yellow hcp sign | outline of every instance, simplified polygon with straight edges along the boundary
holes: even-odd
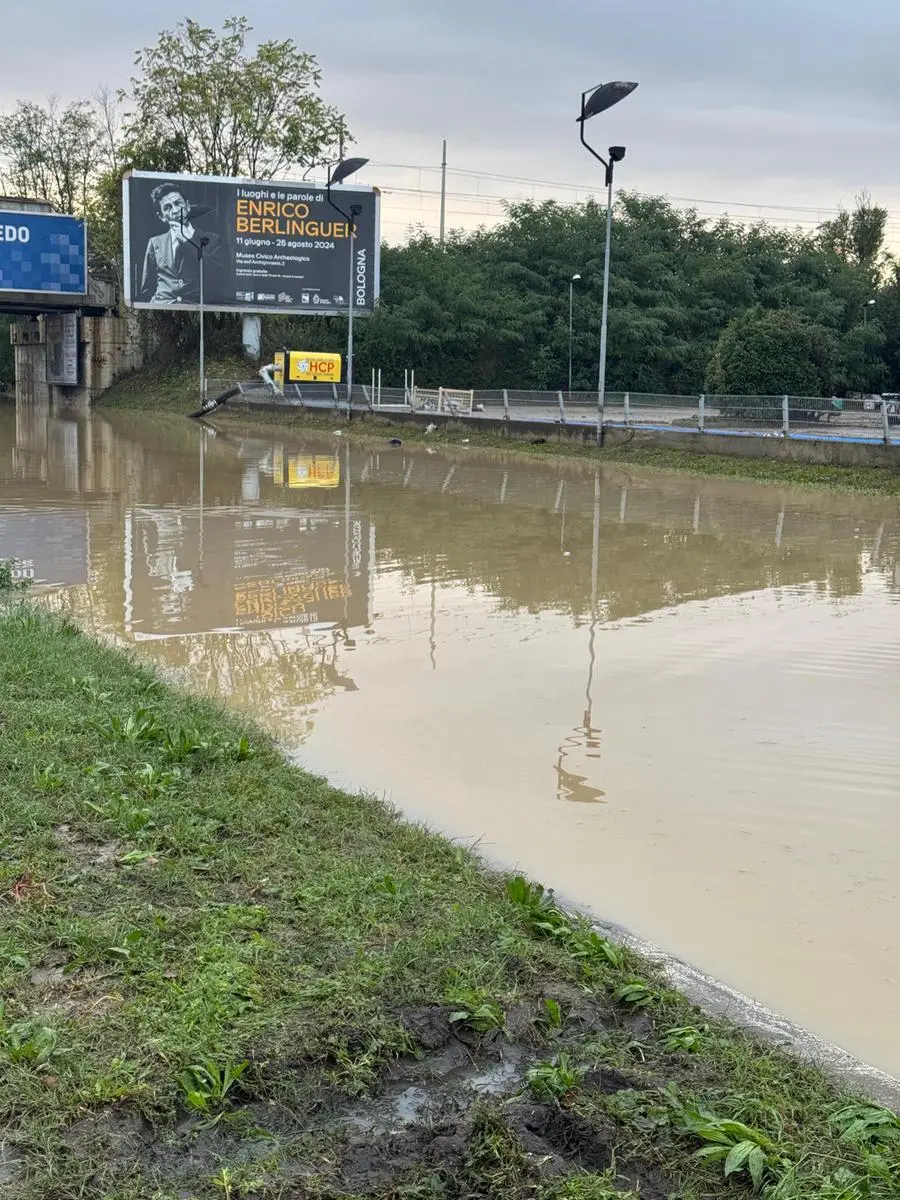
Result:
[[[342,355],[334,353],[318,353],[302,351],[287,351],[288,371],[287,380],[284,379],[284,368],[285,352],[275,354],[275,379],[278,386],[283,388],[284,383],[322,382],[337,383],[341,380]]]

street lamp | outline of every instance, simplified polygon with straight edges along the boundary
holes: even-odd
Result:
[[[581,112],[578,120],[580,127],[580,141],[590,154],[604,166],[607,191],[607,204],[600,356],[598,390],[597,441],[601,441],[606,384],[606,371],[612,218],[614,165],[625,158],[626,147],[618,146],[609,147],[607,159],[589,145],[585,137],[585,123],[592,117],[607,110],[631,94],[639,85],[635,82],[614,81],[582,93]]]
[[[867,326],[868,322],[868,316],[870,308],[876,305],[877,301],[875,299],[871,299],[866,301],[864,305],[864,326]]]
[[[204,289],[204,250],[210,241],[209,236],[198,235],[198,241],[186,236],[185,229],[185,222],[192,223],[193,219],[213,211],[210,206],[192,206],[186,213],[183,209],[179,221],[183,241],[195,248],[198,256],[199,280],[199,332],[200,336],[199,359],[201,406],[205,405],[207,396],[205,369]]]
[[[571,398],[573,378],[573,314],[574,284],[582,279],[581,275],[577,273],[571,277],[569,284],[569,332],[568,355],[568,396]]]
[[[350,211],[346,212],[337,205],[332,198],[331,187],[339,184],[360,170],[370,161],[366,158],[356,157],[340,160],[333,168],[329,168],[327,184],[327,200],[330,206],[349,222],[350,268],[348,302],[347,382],[348,421],[352,421],[353,353],[353,332],[355,269],[355,218],[362,212],[362,206],[355,204],[350,206]]]

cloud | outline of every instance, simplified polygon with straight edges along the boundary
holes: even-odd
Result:
[[[442,137],[449,140],[452,165],[477,171],[590,184],[599,174],[578,143],[575,119],[581,89],[610,77],[638,79],[641,86],[628,101],[591,123],[590,132],[601,147],[616,141],[630,147],[620,181],[639,190],[831,209],[863,188],[900,210],[900,194],[889,153],[900,105],[900,85],[895,62],[900,16],[897,0],[874,0],[850,8],[841,0],[492,0],[385,0],[348,9],[283,0],[258,0],[252,17],[259,37],[291,37],[318,55],[324,71],[324,94],[347,111],[361,151],[377,162],[438,163]],[[33,14],[22,7],[5,16],[8,54],[0,90],[4,107],[20,97],[40,99],[53,90],[65,98],[88,94],[99,84],[124,85],[131,71],[133,52],[183,16],[181,4],[164,0],[144,9],[97,0],[45,0],[41,14],[53,41],[34,37]],[[192,9],[195,18],[218,26],[231,6],[199,0]]]

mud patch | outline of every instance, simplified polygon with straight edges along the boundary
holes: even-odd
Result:
[[[449,1043],[453,1035],[453,1030],[449,1019],[452,1009],[448,1006],[423,1006],[407,1010],[400,1015],[400,1022],[410,1035],[426,1050],[433,1051],[441,1048]]]
[[[118,841],[94,843],[81,840],[68,824],[62,824],[53,829],[54,839],[59,849],[63,850],[81,869],[101,869],[114,867],[124,851]]]
[[[381,1192],[405,1177],[421,1174],[425,1169],[437,1167],[451,1174],[459,1169],[465,1159],[468,1145],[468,1131],[455,1124],[429,1128],[422,1127],[406,1130],[376,1140],[365,1136],[352,1137],[346,1148],[341,1165],[341,1183],[349,1191],[362,1195]]]
[[[69,1127],[64,1136],[64,1143],[75,1158],[104,1161],[110,1167],[125,1166],[144,1156],[154,1140],[154,1129],[141,1114],[125,1108],[109,1108],[82,1120]]]
[[[15,1184],[20,1180],[24,1165],[23,1157],[14,1147],[4,1140],[0,1139],[0,1190]]]
[[[537,1137],[540,1143],[536,1148],[573,1163],[582,1168],[595,1171],[604,1171],[612,1165],[617,1137],[615,1127],[611,1125],[596,1125],[565,1109],[540,1105],[520,1105],[507,1109],[507,1120],[526,1145]]]

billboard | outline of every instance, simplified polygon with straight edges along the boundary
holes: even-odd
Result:
[[[44,321],[46,352],[46,383],[72,386],[78,384],[78,317],[76,313],[46,314]]]
[[[194,310],[200,307],[200,248],[202,243],[204,308],[221,311],[291,313],[332,315],[348,311],[351,290],[350,221],[329,205],[324,188],[314,184],[258,181],[208,176],[131,172],[123,180],[123,230],[126,303],[137,308]],[[362,315],[372,312],[380,287],[380,196],[375,188],[333,187],[332,199],[347,214],[358,205],[353,242],[352,286],[354,313]]]
[[[87,255],[85,222],[81,219],[51,213],[0,211],[0,292],[22,292],[83,295],[87,293]]]

